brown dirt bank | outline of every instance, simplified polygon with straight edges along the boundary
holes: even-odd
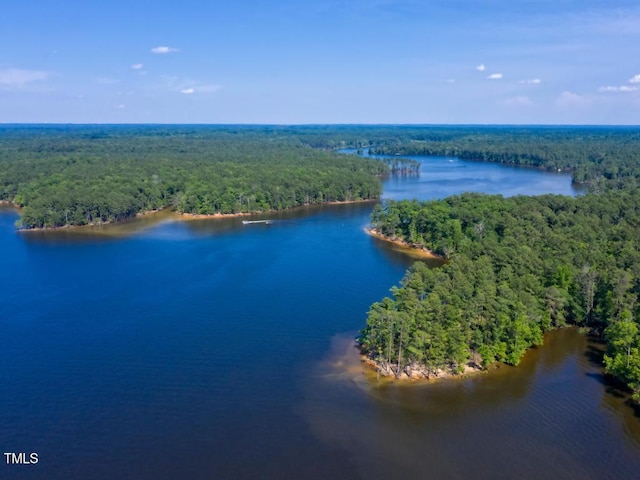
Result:
[[[245,213],[247,212],[225,214],[221,213],[209,214],[203,214],[185,213],[177,212],[170,207],[163,209],[138,212],[135,216],[124,220],[113,222],[96,222],[84,225],[68,225],[52,227],[42,227],[36,228],[20,229],[21,232],[64,231],[75,232],[95,232],[96,229],[109,228],[116,229],[120,227],[127,227],[127,230],[137,222],[141,221],[140,225],[147,226],[158,221],[172,220],[183,221],[214,219],[225,219],[239,217],[249,217],[302,210],[309,207],[320,207],[324,206],[376,202],[378,199],[368,199],[366,200],[340,201],[328,202],[317,204],[302,205],[283,210],[275,210]],[[9,201],[1,200],[0,206],[5,206],[21,210],[18,206]]]
[[[420,257],[440,260],[444,262],[449,262],[444,257],[440,256],[425,248],[411,243],[396,237],[387,237],[375,229],[371,228],[365,228],[366,233],[376,238],[392,244]]]
[[[320,207],[330,205],[340,205],[376,202],[379,200],[375,199],[366,199],[364,200],[340,201],[334,201],[315,204],[309,204],[301,205],[282,210],[268,210],[255,212],[229,213],[199,214],[183,212],[185,213],[176,213],[181,219],[188,220],[210,219],[223,218],[246,217],[287,212],[299,210],[311,207]]]
[[[378,363],[364,354],[360,354],[360,358],[363,365],[370,373],[382,378],[387,382],[432,382],[444,379],[459,379],[483,373],[487,371],[470,362],[464,366],[462,373],[457,373],[448,369],[439,369],[436,371],[429,370],[426,366],[418,364],[413,364],[405,368],[398,374],[388,365]]]

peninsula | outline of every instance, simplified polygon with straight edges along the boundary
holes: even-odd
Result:
[[[20,207],[19,229],[40,229],[113,223],[149,212],[170,208],[177,212],[196,216],[243,215],[284,210],[299,206],[378,199],[381,193],[380,176],[388,172],[390,168],[379,160],[367,159],[312,147],[290,133],[258,127],[190,126],[138,126],[125,129],[114,126],[2,126],[0,138],[0,200]]]

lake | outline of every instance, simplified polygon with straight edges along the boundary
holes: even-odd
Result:
[[[383,297],[400,279],[413,259],[364,233],[374,203],[312,207],[258,217],[272,219],[273,223],[243,225],[240,219],[177,221],[170,215],[81,232],[15,232],[16,212],[0,209],[0,327],[0,442],[4,452],[37,452],[39,461],[34,465],[0,465],[0,479],[207,479],[506,478],[636,478],[640,468],[640,421],[611,386],[607,385],[597,361],[599,347],[572,328],[549,334],[544,347],[528,352],[519,368],[504,367],[477,377],[421,386],[380,383],[363,372],[352,344],[371,303]],[[385,198],[436,198],[471,190],[508,195],[549,193],[574,194],[569,175],[437,157],[425,157],[420,178],[393,178],[384,182]]]

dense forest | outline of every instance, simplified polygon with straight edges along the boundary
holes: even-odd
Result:
[[[360,341],[364,351],[380,364],[398,374],[417,364],[426,365],[431,375],[446,369],[460,370],[469,360],[485,366],[496,361],[517,364],[528,347],[541,344],[544,331],[569,324],[586,326],[609,341],[609,349],[605,361],[607,371],[625,380],[637,396],[640,391],[640,338],[636,322],[640,315],[638,296],[640,292],[640,189],[587,195],[576,198],[552,195],[508,198],[478,194],[465,194],[431,202],[391,201],[375,208],[372,217],[372,227],[389,238],[396,238],[429,248],[449,260],[442,268],[430,269],[418,262],[407,273],[400,287],[392,288],[393,298],[386,298],[372,306]]]
[[[371,225],[383,235],[427,248],[448,259],[447,265],[433,270],[416,262],[392,296],[372,305],[360,342],[364,352],[395,375],[421,365],[428,376],[447,369],[459,370],[469,361],[485,367],[496,360],[516,365],[528,347],[541,343],[544,331],[569,324],[587,327],[608,342],[605,370],[623,380],[640,398],[640,307],[637,300],[640,293],[640,129],[627,127],[390,126],[16,126],[0,126],[0,200],[22,206],[20,228],[52,227],[118,221],[146,211],[170,207],[187,213],[244,213],[286,209],[300,205],[377,198],[381,195],[380,176],[390,173],[415,175],[420,164],[402,155],[440,155],[572,172],[574,181],[588,185],[588,195],[576,198],[553,196],[503,198],[499,196],[467,194],[433,202],[388,202],[374,208]],[[386,162],[335,153],[345,147],[394,156]]]
[[[344,125],[340,126],[317,126],[271,127],[275,133],[282,136],[290,135],[315,148],[336,149],[349,147],[370,149],[370,153],[402,156],[415,155],[453,156],[467,160],[485,161],[541,168],[553,171],[571,171],[575,182],[589,185],[590,191],[597,192],[606,189],[623,189],[640,187],[640,131],[637,127],[545,126],[499,126],[383,125]]]
[[[378,176],[388,172],[416,175],[417,162],[402,158],[387,159],[386,163],[333,153],[342,148],[369,148],[372,153],[391,154],[395,156],[417,154],[454,155],[462,158],[525,165],[554,170],[571,170],[576,182],[587,183],[591,192],[637,188],[640,181],[640,132],[636,129],[617,127],[479,127],[457,126],[33,126],[0,126],[0,201],[10,201],[23,208],[20,227],[25,228],[49,227],[118,221],[145,211],[171,207],[181,212],[205,214],[224,213],[243,213],[285,209],[300,205],[377,198],[382,192]]]
[[[453,128],[435,127],[420,134],[415,132],[393,139],[381,140],[371,149],[371,153],[397,155],[423,155],[452,156],[468,160],[485,161],[542,168],[553,171],[571,171],[574,182],[587,184],[596,192],[604,189],[624,189],[640,187],[640,130],[624,127],[465,127]]]
[[[228,214],[280,210],[302,205],[378,198],[381,192],[380,176],[390,170],[383,162],[311,148],[289,133],[258,127],[100,126],[12,127],[0,128],[0,199],[22,207],[20,228],[54,227],[118,221],[146,211],[172,207],[181,212],[204,214]]]

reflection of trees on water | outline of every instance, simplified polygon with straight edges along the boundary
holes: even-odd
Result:
[[[363,478],[497,478],[516,471],[521,479],[554,478],[604,478],[613,475],[623,478],[640,467],[638,447],[629,448],[627,440],[618,432],[620,421],[624,423],[627,437],[640,438],[636,430],[637,418],[628,418],[615,409],[615,415],[607,415],[601,408],[611,411],[610,402],[616,398],[605,394],[601,385],[585,376],[596,369],[586,361],[587,339],[575,329],[565,329],[549,333],[543,347],[529,351],[518,367],[503,367],[487,374],[460,380],[446,380],[427,384],[385,383],[377,384],[374,375],[367,379],[353,370],[359,361],[356,350],[346,348],[353,336],[342,340],[342,346],[334,346],[321,373],[326,375],[310,380],[303,410],[313,432],[324,441],[348,452],[352,463]],[[600,459],[619,456],[623,458],[614,468]],[[598,445],[598,456],[593,455],[593,445]]]
[[[26,242],[32,243],[65,244],[94,243],[109,240],[115,240],[129,237],[140,233],[146,230],[176,219],[177,215],[169,209],[113,223],[107,223],[100,225],[88,225],[77,227],[21,231],[20,233]]]
[[[429,258],[419,254],[412,254],[411,250],[405,247],[399,246],[387,241],[371,236],[371,240],[386,259],[395,265],[400,265],[408,268],[414,261],[418,260],[425,263],[431,267],[438,267],[442,265],[443,261],[437,258]]]
[[[363,221],[368,221],[374,202],[369,201],[350,204],[341,204],[297,207],[287,210],[257,214],[249,216],[194,219],[184,222],[187,229],[194,234],[203,235],[213,235],[238,231],[250,228],[258,229],[276,226],[286,226],[300,220],[306,219],[321,215],[332,221],[343,221],[351,223],[357,218],[363,218]],[[242,223],[242,220],[256,221],[261,220],[275,220],[268,224],[253,224],[249,226]]]
[[[584,355],[585,359],[593,369],[586,373],[587,377],[592,379],[604,387],[606,394],[602,396],[601,406],[604,410],[615,413],[615,418],[619,419],[622,429],[627,440],[640,449],[640,406],[632,400],[631,394],[625,384],[610,375],[606,375],[602,367],[602,361],[606,348],[606,344],[597,338],[590,338]]]

